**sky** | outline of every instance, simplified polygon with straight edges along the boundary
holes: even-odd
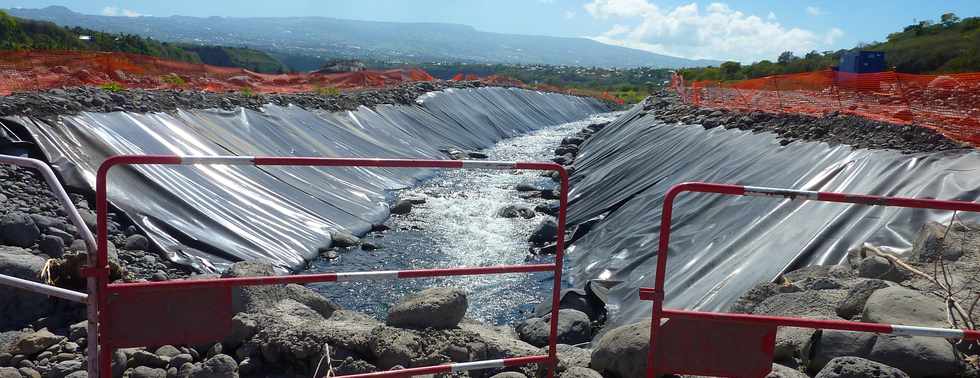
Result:
[[[785,0],[775,1],[747,0],[723,2],[688,0],[303,0],[43,0],[0,0],[0,7],[41,7],[60,4],[82,13],[129,17],[142,15],[163,16],[177,15],[196,16],[257,17],[320,16],[365,20],[405,22],[444,22],[470,25],[484,31],[506,33],[590,38],[602,42],[681,57],[740,61],[746,63],[765,59],[774,60],[783,50],[801,54],[813,50],[821,51],[855,47],[859,42],[883,41],[890,32],[898,31],[917,20],[936,19],[943,13],[953,12],[962,17],[980,16],[980,0],[897,0],[883,1],[809,0]]]

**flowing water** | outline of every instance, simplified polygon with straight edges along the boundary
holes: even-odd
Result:
[[[548,216],[539,214],[532,219],[496,217],[496,212],[505,205],[524,203],[532,207],[546,200],[520,198],[513,187],[526,182],[543,188],[552,188],[557,184],[535,171],[445,170],[417,187],[397,194],[401,197],[422,197],[427,202],[416,206],[409,215],[391,217],[386,224],[392,229],[383,233],[371,233],[363,239],[382,247],[373,251],[355,249],[339,251],[336,259],[317,259],[310,267],[311,272],[419,269],[516,264],[551,263],[553,256],[530,256],[527,239],[534,227]],[[454,286],[468,291],[469,308],[467,316],[489,323],[502,324],[524,319],[536,303],[550,294],[553,286],[553,274],[545,272],[425,279],[345,282],[313,285],[313,287],[343,307],[383,317],[390,305],[408,293],[435,286]],[[545,128],[529,134],[505,140],[484,151],[491,160],[518,161],[549,161],[561,140],[590,124],[611,121],[617,113],[596,114],[585,120]]]

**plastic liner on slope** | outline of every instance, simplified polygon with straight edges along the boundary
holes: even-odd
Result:
[[[442,148],[484,148],[503,138],[546,126],[570,122],[604,110],[603,104],[591,99],[505,88],[482,88],[427,94],[413,106],[382,106],[341,113],[313,112],[294,107],[267,106],[260,112],[243,109],[231,112],[212,110],[179,111],[174,114],[92,113],[62,117],[55,122],[32,118],[8,118],[26,127],[67,186],[92,190],[97,168],[106,157],[119,154],[252,155],[445,159]],[[388,216],[386,192],[410,186],[433,171],[388,169],[226,166],[135,166],[114,168],[110,176],[109,200],[138,224],[174,260],[205,270],[217,270],[227,263],[247,259],[267,260],[287,269],[298,269],[322,247],[330,245],[330,230],[345,229],[358,234]]]
[[[812,190],[976,201],[980,195],[980,154],[971,152],[905,155],[892,151],[855,150],[846,146],[796,142],[782,147],[773,135],[726,129],[666,125],[635,108],[582,145],[576,164],[569,218],[573,225],[602,215],[606,215],[569,250],[573,280],[604,279],[624,281],[612,290],[609,298],[620,306],[615,322],[619,324],[650,318],[650,302],[638,300],[637,288],[653,286],[664,193],[673,185],[690,180]],[[666,306],[706,310],[724,310],[753,285],[773,279],[784,271],[808,265],[842,264],[848,251],[866,242],[887,247],[897,253],[908,253],[919,230],[929,220],[948,222],[952,212],[890,208],[693,193],[682,193],[675,203],[666,285]],[[976,214],[958,214],[958,218],[977,219]]]

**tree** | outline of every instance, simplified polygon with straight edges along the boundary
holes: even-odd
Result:
[[[793,52],[789,51],[785,51],[779,55],[778,60],[777,58],[777,63],[785,65],[797,59]]]
[[[721,75],[723,80],[735,80],[739,78],[738,75],[741,69],[741,63],[732,61],[728,61],[721,64],[720,67]]]
[[[945,27],[949,27],[955,24],[960,21],[960,18],[953,13],[952,12],[948,13],[942,14],[940,20],[941,24]]]

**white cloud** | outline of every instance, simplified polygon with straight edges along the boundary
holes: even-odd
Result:
[[[828,13],[816,6],[807,6],[805,9],[806,13],[812,16],[820,16],[825,15]]]
[[[568,20],[574,19],[576,16],[576,12],[571,10],[567,10],[563,12],[563,17]]]
[[[825,48],[843,35],[843,30],[834,28],[824,33],[798,28],[784,26],[775,20],[775,14],[770,12],[766,19],[738,11],[723,3],[710,3],[705,8],[693,3],[672,8],[661,8],[645,0],[593,0],[583,7],[588,14],[597,19],[617,21],[611,29],[591,38],[600,42],[665,54],[690,58],[704,58],[750,62],[766,59],[773,60],[783,51],[792,51],[799,54]]]
[[[768,14],[767,19],[770,20],[776,20],[777,18],[776,14],[772,11],[771,10]]]
[[[134,17],[138,17],[143,15],[139,13],[128,9],[122,9],[116,6],[107,6],[102,9],[101,14],[105,16],[113,16]]]

